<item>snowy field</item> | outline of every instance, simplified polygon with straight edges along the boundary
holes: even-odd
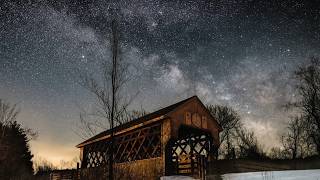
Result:
[[[261,172],[241,173],[235,173],[222,175],[222,179],[225,180],[320,180],[320,169],[315,169],[317,170],[298,170],[278,171],[269,171]]]
[[[320,180],[320,169],[315,169],[317,170],[298,170],[278,171],[270,171],[260,172],[240,173],[223,174],[221,177],[222,180]],[[166,177],[161,177],[161,180],[193,180],[193,178],[185,176],[164,176]],[[214,179],[219,179],[221,178],[213,178]],[[212,179],[212,178],[208,178],[208,179]]]

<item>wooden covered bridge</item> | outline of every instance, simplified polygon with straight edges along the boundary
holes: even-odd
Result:
[[[207,163],[211,158],[219,142],[219,133],[222,129],[218,123],[211,115],[204,105],[196,95],[187,99],[154,112],[137,119],[121,125],[114,128],[114,135],[115,139],[114,150],[115,173],[116,179],[155,179],[161,176],[170,175],[186,175],[200,178],[205,176]],[[110,130],[107,130],[83,142],[76,146],[80,149],[81,170],[88,170],[103,169],[107,170],[109,146],[110,142]]]

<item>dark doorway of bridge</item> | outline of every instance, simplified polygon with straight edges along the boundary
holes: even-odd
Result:
[[[208,159],[212,152],[212,138],[210,133],[191,127],[184,126],[179,128],[179,134],[177,139],[171,139],[168,143],[166,150],[166,175],[184,175],[204,179],[206,175],[206,171],[208,162]]]

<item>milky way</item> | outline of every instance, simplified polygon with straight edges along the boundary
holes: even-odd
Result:
[[[39,132],[39,139],[32,143],[33,152],[40,156],[51,156],[52,161],[74,157],[76,150],[73,146],[82,140],[72,130],[79,115],[80,107],[88,107],[93,101],[89,93],[78,85],[79,73],[92,73],[97,76],[103,60],[110,60],[110,22],[114,17],[119,21],[122,58],[128,64],[132,79],[128,85],[127,94],[139,93],[131,108],[143,107],[148,111],[152,111],[192,95],[196,94],[206,103],[228,105],[234,107],[241,115],[247,127],[254,129],[266,149],[279,143],[277,138],[290,114],[282,108],[285,103],[295,99],[296,95],[292,73],[298,66],[307,63],[308,57],[320,55],[320,5],[314,1],[237,1],[141,1],[74,1],[59,3],[52,1],[38,1],[22,4],[9,1],[0,3],[0,98],[18,104],[21,110],[19,120],[26,126],[32,127]],[[265,136],[272,140],[264,141]]]

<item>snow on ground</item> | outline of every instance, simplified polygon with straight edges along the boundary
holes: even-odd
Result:
[[[194,178],[187,176],[164,176],[159,179],[161,180],[194,180]]]
[[[226,174],[222,175],[222,179],[225,180],[320,180],[320,169],[315,169],[317,170],[298,170],[278,171],[270,171],[260,172],[240,173],[236,173]]]
[[[239,173],[233,173],[221,175],[221,179],[228,180],[320,180],[320,169],[317,169],[313,170],[297,170],[277,171],[269,171],[259,172]],[[160,178],[162,180],[195,180],[191,177],[185,176],[165,176]],[[220,178],[217,177],[213,179],[220,179]]]

